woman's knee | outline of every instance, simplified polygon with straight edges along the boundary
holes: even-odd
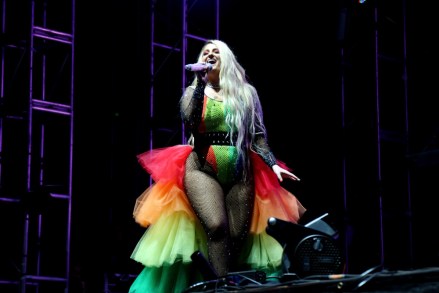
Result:
[[[227,236],[228,236],[229,231],[228,226],[226,221],[217,221],[213,223],[212,223],[207,227],[206,228],[207,235],[209,239],[213,240],[217,239],[221,239]]]

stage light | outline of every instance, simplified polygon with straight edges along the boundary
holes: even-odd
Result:
[[[312,275],[330,275],[343,273],[344,266],[344,262],[341,251],[336,240],[336,231],[329,226],[323,219],[327,214],[318,218],[303,225],[290,222],[275,218],[270,218],[266,229],[267,233],[276,239],[283,247],[283,270],[285,274],[295,274],[301,278]]]

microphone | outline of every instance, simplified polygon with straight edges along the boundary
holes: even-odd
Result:
[[[211,71],[212,69],[212,64],[208,63],[196,63],[194,64],[189,64],[185,65],[185,69],[189,71],[197,72],[200,71]]]

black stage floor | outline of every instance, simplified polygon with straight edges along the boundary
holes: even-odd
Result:
[[[331,275],[311,276],[304,278],[297,278],[294,274],[284,275],[284,278],[275,282],[268,281],[264,282],[258,282],[252,279],[250,274],[240,276],[238,275],[235,279],[240,281],[237,283],[228,283],[220,280],[216,280],[206,283],[194,284],[184,292],[281,292],[375,292],[406,292],[427,293],[439,292],[439,268],[433,267],[407,271],[387,271],[385,270],[365,273],[357,275]],[[246,284],[241,286],[239,283]]]
[[[336,293],[354,292],[365,293],[394,293],[398,292],[417,293],[439,293],[439,267],[429,267],[415,270],[402,270],[390,271],[386,270],[367,272],[356,275],[343,274],[337,275],[317,275],[300,278],[293,274],[285,274],[281,279],[273,280],[267,279],[261,281],[259,273],[253,271],[232,273],[226,278],[194,284],[181,293],[208,292],[288,292]],[[106,292],[111,293],[127,293],[133,279],[118,275],[119,277],[112,276],[113,283],[106,284]]]

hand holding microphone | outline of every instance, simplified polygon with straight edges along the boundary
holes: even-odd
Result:
[[[201,82],[205,84],[207,80],[207,73],[212,70],[212,64],[205,62],[198,62],[200,63],[188,64],[185,67],[186,70],[191,71],[196,73],[197,79]]]
[[[200,63],[189,64],[185,65],[185,69],[189,71],[198,72],[207,72],[212,70],[212,64],[204,62],[200,62]]]

